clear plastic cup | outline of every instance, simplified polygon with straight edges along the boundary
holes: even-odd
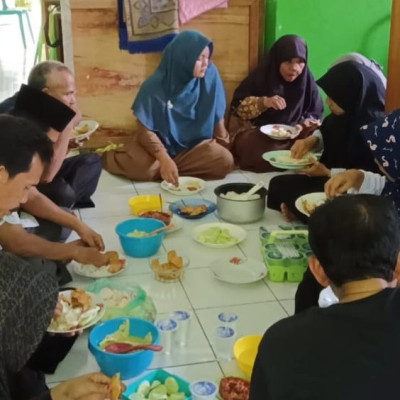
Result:
[[[180,311],[175,311],[171,314],[171,318],[177,322],[178,324],[178,328],[175,335],[175,342],[181,346],[186,346],[188,339],[189,332],[190,328],[191,317],[191,313],[188,311],[182,310],[178,310]]]
[[[164,319],[156,322],[156,325],[160,332],[160,343],[163,347],[162,352],[167,355],[171,353],[173,346],[175,332],[177,331],[178,327],[178,323],[173,319]]]
[[[216,328],[215,345],[214,349],[218,359],[224,361],[228,361],[232,359],[232,352],[236,337],[236,331],[231,327],[223,326],[219,326]]]
[[[227,326],[232,328],[235,330],[237,330],[238,315],[232,312],[222,312],[218,314],[218,320],[219,326]]]

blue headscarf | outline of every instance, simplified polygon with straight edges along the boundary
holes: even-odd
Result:
[[[382,195],[391,198],[400,216],[400,109],[394,111],[386,116],[376,120],[372,123],[361,127],[361,133],[372,154],[375,159],[392,179],[394,181],[387,181],[383,190]]]
[[[204,78],[193,78],[194,63],[207,45],[212,56],[213,46],[211,41],[196,31],[187,30],[180,33],[164,50],[160,64],[156,70],[142,85],[132,107],[133,112],[141,123],[148,129],[156,133],[166,148],[170,156],[174,157],[183,150],[192,148],[203,140],[212,138],[215,124],[224,116],[226,103],[224,89],[216,67],[210,61]]]

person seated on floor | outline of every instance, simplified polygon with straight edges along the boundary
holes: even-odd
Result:
[[[110,398],[110,387],[111,379],[102,373],[92,373],[68,380],[48,389],[43,379],[41,386],[32,387],[31,373],[23,367],[38,345],[56,312],[56,307],[58,296],[58,285],[55,279],[45,271],[35,272],[22,260],[4,252],[0,252],[0,307],[1,311],[0,324],[0,399],[5,400],[70,400],[93,399],[104,400]],[[36,183],[39,177],[37,171],[42,165],[39,157],[34,155],[30,171],[19,174],[16,178],[21,184],[23,180],[29,185]],[[19,199],[15,191],[17,202],[23,201],[23,197]],[[26,193],[21,187],[21,191],[18,195]],[[31,175],[36,177],[27,179]]]
[[[323,153],[319,162],[314,160],[311,167],[297,171],[301,174],[283,175],[272,178],[269,187],[267,206],[272,209],[281,210],[287,219],[297,218],[306,223],[307,218],[295,208],[295,202],[298,197],[307,193],[323,191],[325,183],[330,176],[345,169],[359,168],[374,172],[378,171],[372,155],[363,140],[360,133],[360,127],[384,115],[385,88],[377,74],[369,68],[355,61],[347,61],[336,65],[328,70],[317,82],[327,95],[326,102],[331,112],[323,121],[320,130],[321,136],[313,135],[305,139],[296,141],[291,150],[293,158],[300,158],[308,152],[323,149]],[[324,145],[319,145],[322,139]]]
[[[101,237],[72,214],[64,211],[45,196],[38,192],[34,186],[39,182],[39,178],[36,182],[23,188],[26,193],[21,203],[25,203],[25,210],[37,217],[50,220],[77,232],[81,239],[68,243],[56,243],[27,232],[22,226],[16,212],[4,216],[0,224],[0,244],[4,250],[27,259],[33,269],[38,270],[47,270],[58,278],[61,285],[68,282],[72,279],[65,266],[66,262],[73,260],[86,264],[93,264],[98,266],[105,265],[107,261],[106,256],[99,252],[105,248]],[[1,204],[9,198],[13,198],[12,187],[9,187],[9,180],[28,169],[31,161],[36,152],[31,143],[29,132],[36,132],[36,136],[40,134],[45,135],[39,127],[26,119],[5,114],[0,116],[0,173],[2,167],[4,172],[4,179],[0,181],[0,207],[5,207]],[[39,177],[45,168],[44,164],[50,163],[52,151],[41,167]],[[19,207],[18,202],[7,208],[7,212]],[[29,207],[27,207],[27,197],[31,198]]]
[[[325,183],[325,192],[328,198],[330,198],[347,192],[352,193],[366,193],[380,195],[390,198],[400,215],[400,165],[398,165],[400,158],[400,108],[381,118],[367,125],[361,127],[360,131],[363,138],[367,144],[381,173],[379,174],[356,169],[350,169],[335,175]]]
[[[234,168],[232,154],[226,148],[229,144],[229,136],[224,125],[225,99],[224,89],[216,67],[210,60],[213,50],[213,43],[197,31],[188,30],[180,33],[164,50],[160,64],[154,73],[143,83],[133,104],[132,109],[137,119],[138,129],[131,141],[124,149],[106,152],[102,159],[104,168],[114,174],[123,175],[135,181],[151,181],[163,179],[174,185],[178,185],[178,175],[192,176],[207,179],[222,179]]]
[[[293,145],[293,140],[278,141],[260,133],[259,127],[268,124],[283,124],[295,126],[300,123],[307,127],[317,127],[323,112],[323,104],[316,84],[307,64],[308,56],[307,45],[301,37],[294,35],[285,35],[276,41],[258,66],[248,77],[243,80],[234,93],[230,108],[229,131],[233,141],[232,148],[235,160],[241,169],[257,172],[265,172],[275,170],[272,166],[264,161],[262,157],[263,153],[274,150],[287,150]]]
[[[398,397],[398,376],[397,367],[400,356],[400,344],[398,337],[400,326],[400,288],[397,288],[400,268],[399,261],[400,240],[399,219],[395,208],[388,199],[372,195],[350,195],[337,197],[314,210],[309,221],[309,242],[314,255],[309,260],[310,269],[322,286],[330,285],[340,302],[327,308],[313,307],[306,311],[279,321],[267,330],[260,344],[252,374],[249,400],[300,399],[320,400],[389,399]]]
[[[38,185],[38,189],[58,205],[69,208],[73,207],[77,208],[94,207],[94,204],[90,198],[96,189],[101,172],[101,162],[98,155],[91,153],[78,155],[66,158],[73,128],[79,121],[81,117],[77,107],[75,95],[76,93],[74,76],[67,66],[57,61],[45,61],[33,67],[28,78],[28,86],[41,91],[53,97],[71,108],[76,114],[75,118],[59,133],[49,136],[54,143],[54,154],[53,159],[47,170],[43,180],[47,182]],[[10,112],[14,108],[18,93],[0,104],[0,113]],[[35,102],[35,96],[30,100],[31,108],[35,110],[33,114],[40,113],[40,105]]]
[[[58,289],[58,285],[54,277],[43,270],[35,271],[24,261],[8,253],[3,249],[0,253],[0,307],[2,311],[0,319],[0,335],[1,339],[0,352],[0,399],[29,399],[31,394],[39,394],[47,389],[44,383],[44,377],[38,379],[39,373],[24,366],[42,338],[56,307]],[[0,225],[4,224],[8,214],[27,200],[29,191],[38,183],[46,165],[51,161],[53,150],[51,142],[42,130],[26,119],[3,115],[0,119]],[[51,396],[45,393],[43,399],[77,399],[90,394],[90,392],[108,395],[108,389],[103,386],[109,383],[109,379],[103,375],[91,374],[64,383],[52,389]]]
[[[384,74],[382,68],[374,59],[370,59],[359,53],[355,52],[351,52],[346,54],[345,54],[334,61],[334,63],[330,66],[332,67],[342,62],[349,61],[355,61],[366,66],[372,70],[377,74],[386,90],[387,83],[387,79]]]
[[[336,174],[326,182],[324,189],[328,199],[346,192],[352,194],[357,193],[381,195],[391,200],[400,215],[400,171],[398,168],[398,161],[400,157],[400,110],[396,110],[388,115],[362,127],[360,131],[363,139],[368,146],[382,174],[375,173],[368,171],[352,169]],[[323,288],[317,281],[308,269],[304,275],[297,289],[295,297],[295,314],[318,304],[318,299]]]

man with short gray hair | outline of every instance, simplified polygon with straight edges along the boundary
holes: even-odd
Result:
[[[41,91],[70,107],[77,114],[71,122],[61,133],[53,130],[47,134],[53,143],[54,155],[51,163],[46,170],[38,189],[55,203],[63,207],[69,208],[73,207],[78,208],[93,207],[94,205],[90,198],[96,189],[101,172],[101,162],[98,154],[84,154],[66,158],[73,128],[81,118],[76,102],[76,94],[74,76],[66,65],[57,61],[45,61],[33,67],[28,78],[28,86]],[[15,106],[17,95],[17,94],[0,104],[0,113],[11,112]],[[31,105],[35,107],[35,98],[32,98]],[[35,110],[30,114],[35,118]]]

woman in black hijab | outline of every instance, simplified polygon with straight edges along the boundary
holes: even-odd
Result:
[[[320,162],[316,162],[310,168],[300,171],[306,175],[288,175],[278,176],[272,179],[269,186],[268,207],[279,210],[285,205],[284,209],[306,223],[307,218],[296,209],[294,204],[297,198],[306,193],[323,191],[325,183],[331,175],[335,173],[335,169],[349,169],[354,168],[377,172],[377,167],[369,150],[360,133],[360,127],[382,116],[384,112],[385,89],[379,77],[369,68],[354,61],[346,61],[331,68],[317,83],[327,94],[327,103],[332,113],[325,118],[320,128],[320,132],[323,142],[323,152]],[[314,146],[319,137],[314,135],[303,140],[296,141],[291,150],[295,157],[300,158]]]
[[[303,39],[295,35],[286,35],[277,40],[271,48],[264,59],[258,66],[239,86],[235,91],[231,105],[231,114],[229,126],[230,133],[234,139],[232,147],[232,151],[240,168],[257,172],[265,172],[272,169],[270,165],[262,159],[262,154],[270,150],[289,149],[294,140],[278,141],[274,140],[260,133],[258,127],[267,124],[279,124],[296,125],[303,121],[310,122],[321,118],[323,110],[323,104],[313,77],[307,65],[307,46]]]
[[[35,272],[22,260],[1,250],[0,255],[0,399],[6,400],[71,400],[84,398],[91,395],[97,395],[99,399],[109,398],[109,387],[110,379],[102,374],[96,373],[87,375],[61,383],[50,390],[45,387],[42,393],[35,392],[28,385],[30,376],[28,371],[24,370],[24,366],[31,355],[41,340],[48,326],[55,311],[58,295],[58,285],[54,277],[46,272]]]

